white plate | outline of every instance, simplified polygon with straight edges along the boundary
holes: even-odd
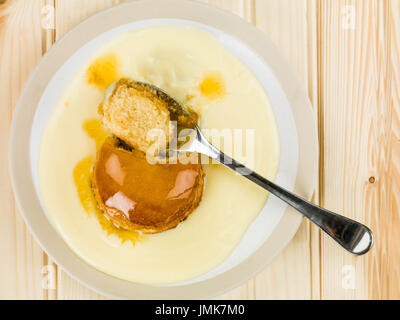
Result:
[[[157,25],[191,26],[209,32],[224,46],[238,57],[256,76],[264,88],[270,100],[276,117],[280,138],[281,156],[276,183],[310,199],[316,177],[317,159],[317,139],[315,122],[311,108],[303,88],[294,72],[277,50],[262,33],[237,17],[204,4],[175,0],[154,0],[129,2],[104,11],[86,20],[57,42],[39,64],[28,81],[15,111],[10,146],[10,167],[12,182],[18,203],[26,221],[46,252],[71,275],[104,294],[116,297],[133,298],[203,298],[218,294],[239,284],[263,268],[282,249],[295,233],[301,221],[301,215],[292,212],[280,201],[271,195],[264,207],[232,254],[216,268],[207,273],[188,281],[167,286],[147,286],[120,280],[104,274],[91,267],[75,256],[51,226],[40,201],[37,173],[40,140],[45,126],[62,93],[75,73],[97,49],[122,32]]]

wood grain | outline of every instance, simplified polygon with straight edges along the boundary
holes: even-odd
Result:
[[[371,254],[361,257],[350,256],[308,222],[304,221],[294,239],[276,260],[260,274],[246,284],[220,297],[227,299],[400,299],[400,238],[397,233],[400,228],[400,7],[400,0],[202,0],[233,12],[259,28],[266,33],[295,67],[305,86],[315,110],[320,140],[320,172],[314,202],[370,225],[375,234],[375,245]],[[103,299],[101,296],[72,279],[52,262],[32,238],[16,208],[8,176],[7,149],[12,113],[20,92],[29,74],[40,58],[63,34],[90,15],[123,1],[115,0],[13,0],[0,3],[0,87],[1,106],[0,147],[4,150],[0,155],[0,195],[2,222],[0,226],[0,255],[7,260],[0,264],[0,298],[65,299]],[[46,289],[41,285],[49,271],[55,273],[54,288]],[[53,8],[52,15],[46,15]]]
[[[42,1],[20,1],[16,3],[9,2],[2,5],[2,21],[0,27],[0,95],[1,99],[0,134],[0,147],[2,151],[0,158],[0,174],[1,178],[0,189],[1,216],[2,220],[0,227],[0,255],[2,259],[0,266],[0,298],[14,298],[39,299],[43,297],[41,286],[41,268],[44,255],[26,227],[16,207],[9,180],[7,154],[9,131],[11,123],[12,112],[21,90],[29,74],[42,55],[42,45],[40,21],[40,12],[42,5]]]
[[[392,243],[399,243],[399,238],[394,235],[394,231],[398,226],[398,208],[396,208],[396,196],[393,192],[399,181],[394,178],[398,172],[398,153],[393,153],[396,142],[394,129],[398,122],[393,95],[399,92],[393,77],[396,72],[393,65],[398,53],[392,51],[392,45],[398,46],[399,38],[391,37],[392,30],[395,1],[369,1],[320,1],[319,13],[320,19],[320,60],[322,65],[320,74],[322,119],[324,164],[323,171],[323,206],[370,225],[376,236],[375,246],[370,254],[362,257],[353,257],[344,253],[333,241],[324,236],[322,237],[321,270],[322,275],[321,290],[321,297],[326,299],[345,298],[398,298],[394,293],[398,290],[400,282],[392,279],[399,271],[395,261],[398,257],[398,252]],[[344,28],[344,5],[354,12],[355,21],[354,28]],[[349,271],[354,272],[354,284],[346,283],[345,278]]]
[[[387,238],[388,249],[387,247],[388,259],[385,268],[381,270],[380,277],[387,279],[382,288],[384,293],[380,296],[374,296],[374,290],[370,289],[370,295],[375,298],[396,299],[400,299],[400,266],[399,268],[400,255],[399,236],[398,231],[400,228],[400,128],[400,37],[400,1],[396,0],[391,0],[388,7],[390,37],[388,45],[390,53],[390,89],[388,102],[389,106],[389,125],[388,150],[389,154],[388,173],[384,176],[386,177],[387,191],[388,196],[386,200],[389,204],[388,208],[389,220],[387,226],[389,232]],[[382,231],[386,234],[386,229]]]

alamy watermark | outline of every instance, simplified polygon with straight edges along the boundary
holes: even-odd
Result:
[[[55,10],[54,6],[50,5],[46,5],[42,7],[41,14],[41,25],[43,29],[50,30],[55,29]]]
[[[41,280],[42,289],[47,290],[55,290],[56,288],[56,283],[57,271],[55,266],[51,264],[47,265],[44,265],[41,270],[42,279]]]
[[[342,282],[341,284],[343,289],[348,290],[354,290],[355,288],[356,281],[355,276],[355,267],[352,265],[344,265],[342,268]]]
[[[356,15],[355,6],[353,5],[345,5],[347,6],[343,6],[341,12],[341,25],[343,29],[348,30],[354,30],[356,25]]]
[[[202,129],[201,133],[194,129],[184,129],[177,133],[177,130],[171,129],[173,133],[170,137],[166,136],[165,132],[159,129],[151,129],[147,134],[147,140],[152,142],[151,146],[147,149],[146,156],[147,161],[152,164],[174,164],[178,163],[185,164],[210,164],[218,162],[229,165],[235,161],[250,168],[254,167],[256,150],[255,145],[255,129],[231,128],[224,128],[220,129],[212,128],[208,129]],[[240,166],[240,174],[250,174],[251,170]],[[176,122],[171,121],[170,128],[176,128]],[[219,150],[223,150],[224,154],[220,155]],[[199,142],[204,139],[208,141]],[[212,145],[207,145],[209,141]],[[200,154],[194,156],[193,153]]]

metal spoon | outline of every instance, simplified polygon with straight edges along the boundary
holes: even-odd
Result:
[[[165,150],[160,154],[165,156],[166,152],[185,153],[192,153],[194,152],[205,155],[216,161],[237,172],[287,203],[301,213],[315,224],[331,237],[345,249],[355,255],[362,255],[369,251],[373,244],[373,235],[370,229],[362,224],[350,219],[317,206],[302,198],[288,191],[265,178],[231,158],[215,147],[206,139],[197,125],[194,125],[194,137],[189,145],[185,144],[183,149],[171,149]],[[153,91],[153,93],[168,102],[171,115],[171,118],[177,119],[181,116],[186,117],[190,116],[189,112],[178,102],[161,89],[151,84],[135,81],[136,84],[141,85]]]

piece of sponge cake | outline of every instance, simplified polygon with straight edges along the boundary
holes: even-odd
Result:
[[[115,83],[114,89],[110,96],[105,99],[104,103],[100,105],[99,112],[102,116],[103,125],[116,136],[135,149],[141,150],[146,153],[153,144],[153,150],[158,151],[167,147],[171,136],[172,131],[169,126],[170,116],[168,105],[165,101],[158,97],[148,88],[134,82],[127,78],[123,78]]]

